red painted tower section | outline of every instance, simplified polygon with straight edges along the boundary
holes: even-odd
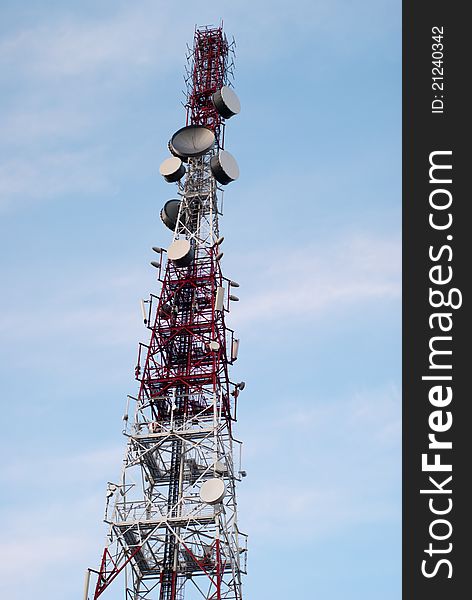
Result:
[[[193,64],[191,85],[189,89],[187,107],[188,114],[187,123],[194,125],[200,125],[208,127],[214,131],[219,144],[222,119],[212,101],[213,94],[223,87],[227,82],[227,75],[229,55],[229,45],[220,28],[214,29],[196,30],[194,40],[193,53],[194,59]]]

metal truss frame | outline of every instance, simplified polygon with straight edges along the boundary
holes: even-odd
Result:
[[[213,93],[227,83],[231,62],[229,45],[221,27],[197,29],[190,58],[192,63],[187,100],[187,123],[209,127],[215,132],[216,144],[206,155],[188,160],[185,182],[178,185],[181,201],[174,239],[187,238],[194,247],[194,260],[190,266],[182,268],[165,259],[165,251],[157,274],[162,286],[160,296],[150,296],[146,321],[151,332],[149,344],[139,344],[136,376],[140,386],[137,398],[129,397],[124,430],[127,443],[120,482],[108,484],[105,518],[110,530],[98,573],[93,600],[97,600],[121,573],[125,572],[125,599],[130,600],[183,600],[184,596],[209,600],[242,600],[241,576],[246,572],[247,536],[239,531],[237,520],[236,482],[241,480],[240,442],[233,437],[232,424],[236,419],[237,386],[229,380],[229,368],[235,359],[232,352],[234,333],[224,322],[230,307],[230,281],[222,275],[218,219],[222,202],[222,192],[211,173],[210,159],[223,145],[224,122],[211,102]],[[209,479],[221,479],[225,487],[225,495],[219,503],[207,504],[201,500],[200,488]],[[130,399],[135,403],[132,421],[127,421]],[[223,291],[225,299],[217,305],[217,295]],[[236,445],[239,449],[239,465],[234,454]]]

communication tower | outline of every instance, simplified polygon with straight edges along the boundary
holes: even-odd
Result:
[[[120,481],[108,483],[105,519],[109,529],[99,568],[87,570],[84,599],[97,600],[121,573],[124,583],[126,600],[241,599],[241,575],[246,572],[246,535],[239,531],[237,520],[236,483],[246,474],[240,469],[241,443],[235,439],[233,431],[238,396],[245,384],[230,381],[229,367],[237,360],[239,340],[225,322],[231,304],[239,299],[234,293],[237,283],[223,276],[221,265],[223,236],[219,232],[223,187],[239,177],[237,162],[224,148],[225,121],[240,111],[239,101],[232,88],[232,49],[221,27],[203,27],[195,30],[193,48],[189,49],[187,74],[186,125],[171,136],[168,146],[171,156],[162,163],[160,172],[167,182],[177,184],[176,198],[167,201],[160,214],[162,221],[174,233],[168,249],[152,247],[157,254],[153,262],[161,287],[160,294],[142,302],[143,321],[151,331],[149,344],[140,343],[135,374],[140,383],[137,397],[128,396],[124,430],[127,442]],[[90,574],[96,575],[95,588],[90,585]]]

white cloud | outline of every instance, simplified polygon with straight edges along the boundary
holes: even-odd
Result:
[[[43,78],[94,75],[98,72],[105,74],[104,70],[121,68],[121,72],[132,67],[137,68],[156,64],[164,64],[169,55],[177,56],[179,49],[169,43],[171,34],[167,26],[168,14],[164,11],[149,11],[149,2],[140,5],[133,4],[110,15],[105,19],[81,18],[67,18],[45,21],[33,27],[16,32],[7,37],[0,42],[0,58],[5,65],[15,65],[25,75]],[[118,76],[118,71],[111,74]]]
[[[241,508],[241,526],[251,531],[255,538],[267,544],[267,540],[283,536],[287,543],[312,541],[314,539],[334,535],[343,529],[361,524],[398,522],[400,512],[400,498],[393,490],[398,489],[400,478],[401,405],[399,391],[392,385],[372,390],[362,390],[347,398],[326,398],[321,402],[312,397],[308,406],[306,399],[284,398],[284,408],[278,404],[272,408],[273,418],[247,426],[244,436],[247,445],[245,465],[249,475],[240,486]]]
[[[64,140],[64,138],[76,137],[84,133],[84,131],[89,131],[95,116],[80,109],[76,106],[64,105],[56,107],[38,105],[33,102],[23,106],[12,108],[7,116],[0,119],[0,135],[3,144],[8,143],[11,148],[23,147],[46,140]]]
[[[22,156],[17,156],[0,163],[0,208],[8,208],[20,202],[56,197],[66,193],[73,195],[112,192],[113,187],[107,173],[103,171],[102,149],[98,148],[88,148],[87,150],[73,151],[61,151],[41,153],[30,157]]]
[[[259,258],[260,264],[256,266],[257,280],[241,293],[242,301],[232,316],[232,323],[239,326],[263,320],[312,318],[321,316],[343,307],[349,309],[360,302],[383,301],[399,298],[401,291],[400,283],[401,249],[400,242],[394,239],[384,239],[366,235],[359,235],[336,240],[324,246],[313,244],[292,249],[274,260],[273,253]]]
[[[251,61],[261,62],[276,54],[286,51],[285,37],[289,35],[293,44],[314,32],[323,37],[323,47],[330,43],[333,51],[346,50],[348,36],[350,53],[363,46],[380,32],[391,26],[386,8],[382,3],[367,2],[355,7],[341,0],[334,2],[302,0],[291,10],[283,0],[271,2],[269,11],[266,3],[255,3],[245,0],[238,3],[223,1],[219,13],[215,15],[214,7],[189,7],[184,11],[176,11],[154,0],[143,0],[120,6],[103,17],[77,15],[40,21],[38,25],[13,33],[0,41],[0,61],[7,65],[19,66],[30,76],[49,77],[82,75],[112,69],[138,68],[159,65],[167,68],[172,61],[181,64],[185,41],[190,42],[194,25],[218,24],[220,15],[225,17],[228,33],[236,35],[241,42],[238,52]],[[369,16],[364,29],[352,35],[352,13],[364,10]],[[253,24],[252,28],[247,27],[248,13]]]
[[[155,73],[176,70],[183,75],[185,44],[190,43],[195,20],[215,19],[214,9],[178,12],[152,0],[121,4],[104,15],[82,14],[78,11],[41,19],[37,23],[0,37],[0,73],[7,101],[0,117],[0,135],[7,159],[1,170],[0,206],[22,205],[25,200],[43,199],[60,194],[102,192],[110,188],[109,167],[105,159],[96,160],[94,129],[108,120],[115,129],[119,127],[120,99],[133,92],[140,77],[149,85],[153,79],[156,87],[163,81]],[[241,63],[250,62],[251,66],[274,58],[286,45],[287,36],[306,45],[307,37],[315,32],[324,36],[323,47],[330,43],[337,50],[351,28],[349,13],[354,9],[344,2],[300,2],[295,10],[288,10],[285,2],[271,3],[270,12],[263,4],[225,2],[222,9],[228,24],[228,33],[234,32],[240,39]],[[43,147],[47,143],[67,140],[73,144],[85,139],[85,146],[78,157],[53,172],[53,163],[63,151],[51,152]],[[363,10],[369,9],[369,26],[366,31],[349,36],[349,53],[353,53],[353,44],[365,44],[369,31],[381,28],[372,26],[372,20],[386,20],[382,10],[375,10],[375,3],[367,3]],[[247,13],[254,22],[254,28],[247,28]],[[129,157],[135,144],[131,143],[126,152]],[[34,144],[39,145],[32,154],[28,149]],[[104,139],[113,140],[109,131]],[[132,161],[123,160],[123,168]]]
[[[16,600],[41,593],[53,598],[62,598],[67,590],[81,589],[86,567],[97,568],[105,539],[106,528],[101,522],[104,513],[106,481],[119,477],[124,446],[104,448],[73,455],[54,456],[52,446],[48,455],[42,450],[4,464],[0,472],[0,479],[4,493],[3,505],[4,527],[3,536],[0,542],[0,585],[3,597]]]
[[[0,479],[6,488],[18,485],[26,485],[30,488],[56,489],[65,489],[65,487],[83,485],[85,490],[92,483],[101,482],[104,490],[107,478],[118,475],[117,471],[120,467],[120,459],[124,449],[124,447],[116,446],[98,449],[68,456],[49,454],[44,455],[41,451],[36,454],[20,460],[5,463],[0,470]]]
[[[240,528],[250,533],[250,546],[255,550],[284,539],[285,550],[307,546],[359,525],[400,523],[400,500],[398,491],[400,470],[400,394],[394,386],[360,390],[348,398],[312,400],[313,407],[305,407],[295,398],[285,399],[285,405],[273,407],[271,420],[246,423],[244,463],[249,475],[239,486]],[[106,528],[101,523],[105,502],[104,493],[106,482],[117,480],[125,443],[67,456],[33,454],[3,466],[0,477],[6,498],[17,498],[16,502],[3,510],[6,526],[0,548],[3,559],[0,565],[0,576],[5,596],[12,600],[21,600],[39,586],[44,594],[53,569],[56,584],[49,597],[61,599],[68,586],[81,587],[85,567],[96,567],[102,550]],[[17,578],[24,575],[26,567],[29,576],[21,588],[16,585]],[[298,407],[287,413],[286,406]]]
[[[317,247],[313,245],[294,249],[273,267],[257,269],[258,277],[245,285],[240,294],[242,300],[231,315],[230,325],[242,330],[262,321],[277,320],[281,323],[289,315],[291,320],[321,318],[339,310],[351,310],[361,302],[397,300],[400,294],[400,245],[397,241],[358,236],[332,243],[332,247]],[[134,343],[140,321],[139,296],[149,285],[149,279],[141,280],[141,271],[127,271],[126,277],[108,268],[82,274],[74,271],[72,280],[64,273],[58,290],[51,286],[45,299],[37,298],[34,313],[12,304],[3,308],[0,320],[0,329],[6,339],[21,340],[22,336],[53,339],[58,336],[73,335],[76,341],[87,339],[110,345],[118,343]],[[113,310],[109,308],[109,295],[112,290],[114,299]],[[260,257],[263,264],[267,257]]]
[[[186,37],[177,35],[175,29],[168,25],[169,11],[159,10],[151,2],[123,6],[106,17],[53,17],[21,30],[0,37],[0,78],[2,82],[4,102],[0,117],[0,209],[19,209],[30,202],[68,195],[108,193],[114,189],[112,172],[135,169],[136,141],[114,147],[121,123],[122,111],[127,110],[126,122],[130,125],[135,117],[129,99],[137,85],[148,85],[157,69],[166,71],[176,64],[181,71]],[[181,45],[175,43],[175,39],[181,39]]]
[[[18,288],[15,295],[3,296],[2,303],[6,303],[1,312],[0,321],[0,329],[4,340],[19,342],[32,336],[43,344],[54,346],[58,339],[74,339],[74,344],[78,345],[82,341],[108,346],[130,343],[135,344],[137,335],[142,332],[138,292],[149,285],[149,281],[140,281],[140,271],[127,269],[125,275],[110,267],[86,271],[81,274],[77,271],[65,271],[60,279],[55,278],[49,282],[43,294],[37,294],[34,312],[28,310],[29,292],[21,293]],[[110,295],[114,299],[110,303]]]

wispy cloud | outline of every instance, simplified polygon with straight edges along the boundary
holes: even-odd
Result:
[[[361,524],[394,522],[399,520],[398,500],[392,492],[400,482],[400,444],[401,412],[400,393],[393,384],[381,388],[360,390],[351,397],[326,398],[321,402],[312,398],[308,406],[305,398],[285,398],[283,408],[280,402],[272,409],[272,419],[256,420],[243,435],[247,441],[246,462],[248,476],[241,485],[242,512],[248,527],[259,540],[282,536],[288,541],[304,542],[336,533],[344,528]]]
[[[109,346],[127,342],[135,345],[138,328],[142,323],[140,315],[139,299],[136,295],[140,289],[145,289],[145,282],[140,282],[140,271],[128,269],[124,275],[111,267],[102,267],[81,274],[65,270],[62,278],[51,281],[42,294],[37,293],[35,312],[28,311],[29,293],[16,293],[15,303],[8,297],[8,304],[3,309],[0,319],[0,329],[4,339],[16,342],[33,337],[43,343],[54,345],[57,339],[73,338],[76,345],[85,340]],[[113,294],[113,303],[110,307],[110,294]]]
[[[261,267],[257,269],[258,277],[241,295],[243,300],[234,312],[233,322],[238,325],[290,316],[291,321],[301,318],[315,318],[343,307],[348,308],[361,302],[384,301],[399,298],[401,290],[400,279],[400,241],[393,239],[383,239],[368,235],[352,235],[346,238],[334,240],[323,246],[312,244],[292,249],[274,261],[273,256],[257,257]]]
[[[341,310],[351,310],[361,302],[398,300],[400,293],[400,246],[397,241],[378,239],[367,236],[356,236],[336,241],[329,247],[308,246],[295,248],[274,266],[257,269],[258,277],[240,289],[241,300],[231,315],[231,324],[241,329],[263,321],[278,320],[290,314],[290,321],[321,318]],[[94,340],[113,345],[120,341],[133,343],[140,320],[137,294],[149,286],[149,279],[141,281],[142,271],[128,269],[126,277],[107,266],[82,274],[65,272],[59,283],[59,288],[50,287],[48,293],[37,298],[35,312],[31,313],[22,306],[12,304],[3,308],[0,324],[4,336],[19,340],[22,335],[53,338],[63,335],[73,335],[77,343],[82,339]],[[114,299],[113,311],[109,309],[109,295],[112,290]],[[261,263],[270,264],[271,257],[259,257]],[[130,306],[136,309],[130,312]]]
[[[178,49],[169,43],[171,34],[166,26],[169,14],[165,11],[149,10],[151,4],[146,2],[119,9],[113,14],[108,14],[106,18],[66,18],[44,21],[33,27],[21,30],[3,39],[0,43],[0,59],[6,66],[13,65],[20,67],[20,74],[42,78],[89,76],[99,73],[106,75],[105,70],[112,69],[111,76],[116,76],[120,64],[123,69],[144,67],[157,64],[164,64],[169,55],[177,56]]]
[[[137,140],[114,147],[122,125],[121,115],[125,101],[136,87],[150,85],[149,75],[157,70],[165,71],[183,62],[184,36],[180,45],[171,42],[176,30],[168,26],[169,11],[158,11],[152,3],[146,2],[119,7],[105,18],[91,14],[80,17],[64,16],[40,20],[35,24],[0,37],[0,79],[4,91],[0,121],[0,209],[21,209],[33,201],[46,201],[60,196],[104,194],[114,191],[113,172],[126,170],[135,160]],[[121,166],[117,167],[116,162],[121,160]]]
[[[132,93],[141,82],[147,82],[146,94],[155,89],[151,82],[158,72],[182,71],[185,42],[190,41],[195,20],[212,21],[216,18],[213,7],[197,14],[185,10],[183,15],[151,0],[120,4],[105,15],[79,11],[44,17],[39,14],[37,23],[6,34],[0,38],[0,80],[4,89],[0,125],[1,144],[0,155],[8,156],[0,174],[4,182],[0,190],[0,207],[21,207],[25,202],[74,193],[100,193],[110,188],[110,168],[103,156],[97,161],[95,129],[101,130],[105,121],[113,129],[120,129],[120,98]],[[285,41],[288,35],[294,44],[311,34],[323,35],[323,48],[330,43],[335,51],[351,28],[349,13],[355,9],[345,2],[299,2],[296,10],[288,11],[285,2],[272,3],[270,11],[246,0],[241,3],[224,2],[221,9],[236,34],[239,30],[242,62],[263,63],[287,48]],[[372,27],[372,19],[385,24],[385,14],[369,1],[369,25],[364,32],[349,37],[349,53],[354,51],[353,45],[366,44],[366,37],[381,27]],[[52,165],[65,150],[59,143],[65,140],[72,144],[82,143],[81,156],[58,166],[54,173]],[[246,28],[247,13],[257,25],[253,28]],[[127,156],[133,153],[134,139],[127,149]],[[52,152],[48,147],[51,142],[60,146]],[[111,142],[111,132],[105,138]]]
[[[269,420],[249,423],[245,433],[245,465],[249,475],[239,486],[241,529],[250,531],[253,546],[263,546],[282,537],[287,548],[294,544],[300,547],[358,525],[394,523],[399,520],[399,503],[391,491],[399,482],[400,460],[400,394],[394,385],[380,388],[360,390],[350,397],[319,401],[313,400],[314,408],[307,407],[302,399],[285,399],[294,409],[288,414],[280,404],[275,407]],[[124,444],[66,456],[46,455],[42,452],[3,466],[0,477],[4,489],[24,490],[23,500],[3,508],[8,521],[0,549],[4,558],[0,566],[0,578],[10,599],[18,600],[40,580],[47,581],[50,568],[76,566],[72,580],[79,588],[86,566],[96,566],[103,542],[104,528],[99,525],[104,509],[106,482],[118,476]],[[30,578],[19,591],[13,577],[22,575],[26,564]],[[62,592],[70,583],[59,578]]]
[[[48,152],[27,157],[15,157],[0,163],[0,208],[8,208],[15,205],[19,201],[27,205],[29,201],[37,199],[49,199],[66,194],[75,197],[86,194],[110,193],[114,189],[108,174],[103,168],[102,152],[100,148],[90,148],[86,150]],[[97,161],[101,162],[101,167],[97,166]]]
[[[124,447],[117,446],[95,449],[72,455],[56,455],[50,452],[51,448],[43,449],[33,456],[24,457],[20,460],[12,461],[3,465],[0,470],[0,480],[5,487],[16,486],[26,486],[38,490],[63,490],[67,487],[83,485],[86,490],[92,484],[101,483],[104,490],[106,480],[113,476],[117,476],[116,470],[120,465],[120,459]]]
[[[0,585],[3,596],[15,600],[40,592],[55,597],[62,597],[66,590],[81,589],[85,568],[97,566],[105,536],[105,527],[100,525],[103,516],[106,481],[118,477],[123,449],[119,447],[109,447],[79,454],[56,456],[41,449],[37,452],[4,465],[0,471],[0,479],[4,493],[2,511],[5,523],[3,537],[0,543]],[[13,493],[16,501],[9,503]],[[76,565],[70,573],[71,565]]]
[[[64,105],[58,107],[44,106],[38,100],[31,102],[27,102],[22,106],[12,108],[8,114],[0,119],[0,134],[3,144],[8,144],[10,148],[15,149],[28,147],[34,144],[52,140],[62,142],[72,138],[76,139],[86,132],[90,133],[90,129],[95,120],[95,116],[76,106]]]
[[[121,66],[145,67],[151,65],[168,66],[170,60],[181,60],[182,49],[176,47],[175,40],[187,40],[194,24],[218,24],[220,17],[224,17],[231,31],[239,32],[242,54],[254,61],[266,60],[272,53],[287,52],[287,44],[281,44],[281,36],[289,34],[295,48],[298,34],[300,39],[310,32],[316,32],[323,37],[323,47],[330,43],[334,51],[345,45],[347,34],[351,34],[353,14],[363,10],[370,16],[361,35],[351,36],[349,46],[351,51],[366,45],[380,30],[385,34],[386,27],[392,27],[384,3],[368,2],[354,6],[342,0],[327,2],[323,0],[300,0],[293,10],[287,10],[286,2],[277,0],[271,3],[270,12],[264,4],[256,4],[247,0],[238,3],[223,1],[216,16],[213,7],[177,12],[151,0],[141,0],[130,5],[123,2],[105,17],[87,14],[43,19],[34,27],[25,28],[6,37],[0,43],[0,61],[7,65],[21,64],[30,76],[73,76]],[[247,27],[247,14],[255,25],[252,29]]]

